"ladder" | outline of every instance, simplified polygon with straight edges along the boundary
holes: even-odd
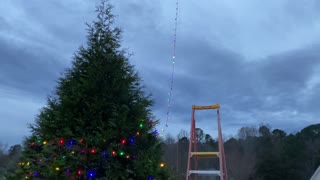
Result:
[[[198,180],[198,175],[220,176],[220,180],[228,180],[226,165],[225,158],[223,141],[222,136],[221,124],[220,119],[220,104],[214,104],[216,105],[204,106],[200,106],[192,105],[192,110],[191,125],[190,136],[189,147],[188,160],[186,176],[186,180],[190,180],[191,179],[191,175],[194,174],[195,180]],[[217,111],[218,135],[218,142],[219,152],[198,152],[197,149],[196,133],[195,112],[197,110],[214,110],[216,109]],[[219,158],[219,169],[221,170],[210,169],[212,170],[198,170],[198,158]],[[192,170],[190,170],[191,166],[191,161],[192,157],[194,160],[194,165]]]

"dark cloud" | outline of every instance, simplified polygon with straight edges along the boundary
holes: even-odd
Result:
[[[315,114],[317,118],[318,117],[320,116],[320,83],[318,83],[309,91],[310,95],[306,98],[306,100],[302,105],[302,110],[308,113]]]
[[[192,43],[184,42],[181,48],[185,51],[180,53],[179,59],[185,62],[179,64],[177,69],[182,68],[187,74],[182,73],[175,76],[175,86],[172,111],[175,120],[182,123],[190,121],[191,104],[204,105],[217,103],[221,103],[223,111],[227,115],[223,115],[225,126],[236,126],[240,127],[257,122],[265,122],[283,127],[291,117],[295,124],[296,118],[303,117],[306,112],[300,102],[304,99],[312,98],[313,102],[309,101],[308,104],[316,104],[315,93],[301,95],[302,91],[307,88],[308,81],[315,76],[314,69],[320,65],[318,60],[320,56],[319,46],[313,46],[272,56],[265,59],[253,62],[244,61],[243,57],[232,52],[219,48],[209,46],[205,41],[192,41]],[[201,113],[198,123],[204,123],[213,118],[212,115],[205,115],[205,113]],[[315,115],[318,111],[315,105],[312,112],[307,112]],[[164,94],[165,90],[161,93],[159,87],[155,94]],[[152,76],[157,78],[164,75],[160,73]],[[159,109],[164,108],[164,103],[160,103]],[[163,100],[161,96],[156,102]],[[295,128],[290,128],[284,127],[291,131]]]
[[[270,87],[270,92],[279,93],[286,89],[286,92],[291,91],[298,91],[306,87],[306,84],[313,74],[313,68],[320,63],[319,61],[320,53],[320,45],[308,48],[304,49],[272,56],[268,57],[260,66],[260,73],[266,76],[264,78],[266,85]]]
[[[316,0],[307,1],[291,0],[286,2],[284,7],[285,7],[286,12],[291,16],[288,17],[292,17],[291,22],[296,22],[298,21],[304,24],[317,22],[314,20],[318,19],[319,21],[320,9],[320,2]]]
[[[0,16],[0,30],[8,28],[9,24],[8,23],[4,18]]]
[[[60,76],[60,72],[62,72],[64,65],[60,63],[55,59],[54,55],[46,53],[43,49],[39,48],[30,47],[24,46],[20,44],[16,44],[12,42],[8,42],[4,39],[0,39],[0,53],[1,57],[0,64],[1,62],[0,71],[0,81],[1,87],[8,87],[28,93],[34,96],[38,96],[43,97],[51,91],[55,84],[55,80]]]
[[[315,76],[317,76],[315,73],[315,68],[320,66],[319,60],[320,56],[320,45],[315,45],[309,47],[281,54],[268,57],[268,58],[260,63],[257,70],[259,71],[261,78],[262,83],[261,86],[263,88],[261,92],[267,100],[268,97],[274,98],[278,102],[272,106],[276,105],[278,109],[297,109],[301,106],[300,101],[305,96],[312,96],[309,94],[301,95],[301,92],[306,89],[310,80]]]

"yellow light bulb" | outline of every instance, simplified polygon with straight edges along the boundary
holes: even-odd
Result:
[[[58,167],[54,168],[58,171],[61,169]]]
[[[46,145],[48,143],[45,141],[44,140],[43,145]]]
[[[164,163],[162,163],[161,162],[160,167],[164,167]]]

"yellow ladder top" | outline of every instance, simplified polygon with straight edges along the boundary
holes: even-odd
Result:
[[[204,106],[200,106],[194,105],[193,104],[192,109],[199,110],[212,109],[216,109],[220,108],[220,104],[216,104],[214,105]]]

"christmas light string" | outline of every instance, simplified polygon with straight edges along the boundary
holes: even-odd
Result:
[[[78,140],[72,139],[67,140],[62,138],[61,138],[54,141],[50,141],[50,142],[38,140],[35,142],[30,143],[31,148],[37,148],[47,146],[53,146],[57,145],[64,148],[64,152],[59,155],[63,156],[59,158],[56,157],[52,159],[48,157],[44,158],[34,159],[30,159],[29,161],[21,162],[17,163],[21,166],[26,168],[31,165],[41,165],[46,163],[44,162],[57,161],[64,161],[66,157],[66,156],[62,155],[65,153],[86,155],[87,153],[90,154],[97,156],[99,154],[104,158],[108,157],[106,156],[113,157],[120,156],[125,157],[126,159],[130,159],[133,160],[137,157],[134,155],[130,155],[126,154],[123,150],[118,150],[118,152],[115,150],[108,152],[104,150],[100,152],[95,148],[94,147],[90,148],[81,148],[82,150],[77,152],[76,149],[78,144],[79,145],[84,144],[85,140],[83,139]],[[76,170],[67,169],[61,166],[57,166],[53,167],[55,171],[64,171],[66,175],[68,175],[72,173],[79,175],[87,174],[89,177],[93,178],[95,174],[95,170],[87,170],[80,168]],[[131,137],[128,139],[122,139],[121,142],[122,145],[130,144],[134,143],[134,139],[135,138]],[[41,172],[37,171],[33,171],[35,172],[28,172],[28,175],[26,175],[26,179],[28,176],[34,176],[36,177],[41,175]],[[141,134],[137,133],[136,135],[137,137]]]
[[[54,140],[46,141],[48,140],[34,139],[29,145],[35,152],[40,148],[51,146],[51,148],[58,147],[64,151],[60,152],[58,156],[52,157],[39,157],[36,159],[30,159],[23,162],[18,163],[23,169],[28,170],[30,165],[42,165],[48,162],[55,162],[57,161],[64,162],[67,154],[75,155],[79,154],[84,155],[90,154],[96,158],[100,158],[105,159],[108,157],[121,157],[125,158],[129,160],[135,160],[137,155],[131,155],[123,150],[125,145],[131,145],[135,144],[136,140],[141,134],[142,129],[144,129],[145,125],[149,125],[150,127],[154,128],[155,124],[150,117],[147,124],[144,124],[145,120],[141,120],[139,124],[139,129],[131,136],[127,138],[119,138],[119,143],[114,145],[114,147],[110,147],[107,149],[99,149],[93,146],[88,148],[86,139],[80,138],[71,138],[67,139],[63,138],[58,138]],[[86,175],[90,178],[93,178],[95,176],[95,172],[92,168],[87,170],[82,168],[78,168],[77,170],[64,167],[60,166],[56,166],[52,169],[58,172],[64,171],[65,175],[73,174],[76,175]],[[30,171],[26,173],[25,179],[33,177],[31,176],[37,177],[42,175],[42,173],[38,171],[30,172]],[[147,133],[152,133],[156,136],[158,135],[158,131],[153,129],[155,131]]]
[[[168,129],[168,123],[170,119],[170,115],[171,109],[173,87],[174,77],[175,68],[176,50],[177,30],[178,14],[179,4],[179,0],[176,1],[176,6],[175,21],[174,31],[173,40],[173,48],[172,63],[172,67],[170,83],[170,89],[168,95],[167,105],[166,122],[164,127],[162,130],[162,135],[165,131],[167,127]]]

